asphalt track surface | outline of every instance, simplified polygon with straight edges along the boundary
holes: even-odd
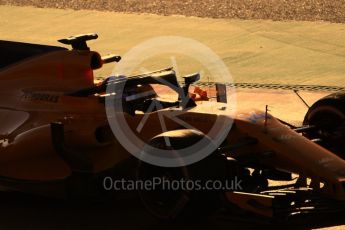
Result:
[[[345,87],[344,75],[345,71],[345,47],[344,43],[345,35],[345,24],[339,24],[324,22],[308,22],[257,20],[238,20],[201,18],[178,16],[163,16],[148,14],[131,14],[86,10],[56,9],[4,6],[0,5],[0,39],[63,46],[56,40],[81,33],[97,33],[100,38],[89,42],[91,49],[98,51],[103,55],[113,53],[123,56],[134,47],[153,38],[158,38],[164,36],[176,36],[184,38],[189,38],[206,46],[219,56],[231,73],[233,82],[240,83],[313,85],[334,86]],[[174,65],[178,67],[179,76],[205,70],[201,81],[221,81],[217,77],[208,75],[208,66],[200,64],[185,55],[169,55],[169,46],[161,49],[162,55],[148,59],[141,67],[150,70],[162,69]],[[96,77],[101,78],[111,75],[115,65],[109,64],[96,71]],[[227,83],[232,79],[222,79]],[[170,59],[175,57],[175,63]],[[176,43],[173,47],[180,47]]]
[[[247,216],[240,220],[233,220],[231,215],[212,216],[195,221],[182,223],[163,223],[150,216],[142,206],[136,194],[119,194],[109,201],[98,203],[85,201],[80,203],[34,196],[18,193],[12,193],[2,192],[0,198],[0,229],[126,229],[248,229],[280,229],[284,228],[305,229],[317,228],[338,229],[345,229],[345,221],[344,214],[315,216],[301,219],[296,223],[272,224],[254,221]],[[238,108],[247,108],[252,107],[263,108],[268,102],[272,107],[272,114],[299,123],[306,111],[305,107],[291,90],[296,88],[302,90],[301,94],[306,100],[310,104],[330,92],[339,90],[342,86],[338,88],[336,84],[332,84],[332,88],[323,88],[312,84],[310,89],[307,84],[303,89],[293,85],[294,78],[290,82],[275,85],[251,83],[239,83],[237,93],[240,103]],[[57,23],[59,21],[56,16],[60,19],[64,17],[62,13],[57,11],[34,10],[33,8],[21,9],[2,7],[1,15],[12,16],[12,18],[1,18],[4,23],[0,26],[2,35],[9,40],[17,40],[55,44],[51,42],[63,36],[74,34],[79,28],[74,27],[80,18],[75,21],[70,21],[71,27],[66,20],[64,25],[56,24],[55,28],[49,25],[47,18]],[[80,17],[98,15],[98,13],[83,12],[77,13],[68,10],[65,16],[70,17],[78,13]],[[124,51],[133,44],[124,42],[128,37],[120,41],[120,51]],[[105,41],[99,48],[104,51],[109,48],[108,44],[114,44],[104,35]],[[342,57],[332,54],[332,57],[341,57],[330,60],[341,64]],[[150,16],[144,15],[145,23],[151,20]],[[278,102],[291,102],[288,107]],[[93,32],[83,27],[81,32]],[[9,31],[8,28],[17,28],[18,30]],[[102,32],[106,34],[106,28],[101,28]],[[216,21],[209,22],[217,27]],[[98,27],[90,23],[89,27]],[[342,69],[338,69],[333,73],[338,73]],[[67,26],[67,30],[63,30],[63,26]],[[289,48],[297,46],[289,44]],[[45,17],[38,17],[43,13]],[[45,38],[44,34],[51,34]],[[20,19],[19,15],[26,16]],[[52,32],[56,29],[60,32]],[[324,52],[336,52],[324,50]],[[334,44],[327,47],[332,48]],[[344,48],[340,46],[340,51]],[[138,42],[138,38],[134,42]]]

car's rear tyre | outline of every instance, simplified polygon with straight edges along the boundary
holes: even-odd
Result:
[[[155,166],[144,162],[139,163],[137,174],[137,179],[141,181],[154,181],[154,177],[166,182],[152,190],[141,189],[139,192],[140,197],[147,210],[156,217],[162,220],[168,220],[172,221],[193,219],[197,217],[209,215],[219,207],[221,202],[221,191],[200,189],[196,183],[198,182],[201,188],[206,180],[220,180],[224,181],[226,177],[226,160],[222,155],[214,153],[199,162],[186,166],[172,168]],[[189,133],[182,142],[180,141],[174,142],[174,138],[170,138],[171,146],[166,146],[164,139],[159,136],[151,140],[150,145],[154,147],[156,146],[162,149],[171,149],[173,154],[178,154],[178,151],[173,150],[184,148],[205,136],[194,131]],[[187,186],[181,187],[181,180],[188,181],[193,181]],[[186,135],[186,129],[182,132]],[[173,188],[174,182],[177,187]]]
[[[305,116],[303,123],[305,125],[311,125],[316,127],[315,129],[305,134],[308,138],[313,139],[317,138],[321,139],[321,145],[326,148],[335,153],[340,157],[345,158],[345,92],[339,92],[327,96],[321,99],[312,105]]]

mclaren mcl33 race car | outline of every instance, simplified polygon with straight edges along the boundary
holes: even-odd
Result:
[[[340,211],[344,208],[345,194],[345,93],[336,93],[321,99],[311,106],[304,119],[303,126],[296,127],[262,110],[240,111],[230,115],[224,114],[224,88],[218,84],[217,99],[209,99],[200,88],[196,97],[190,88],[201,76],[194,74],[184,77],[184,83],[179,82],[172,68],[139,75],[110,78],[100,82],[94,80],[93,71],[110,62],[119,62],[121,57],[113,55],[103,56],[87,47],[87,40],[98,38],[96,34],[85,34],[59,40],[62,44],[71,45],[72,49],[55,46],[41,45],[9,41],[0,41],[0,95],[0,137],[0,186],[1,190],[26,192],[58,197],[81,197],[88,198],[104,194],[103,177],[118,177],[116,168],[123,168],[126,175],[132,175],[137,180],[148,180],[154,178],[197,180],[204,182],[210,180],[228,181],[241,180],[241,189],[196,190],[185,188],[166,190],[161,187],[151,190],[142,189],[137,192],[149,212],[161,219],[174,219],[194,213],[208,213],[212,210],[225,209],[239,213],[249,213],[267,218],[285,218],[304,213]],[[211,141],[215,146],[211,154],[191,164],[158,165],[134,156],[118,135],[119,127],[127,125],[130,131],[136,132],[143,118],[146,122],[138,136],[138,141],[144,143],[141,150],[150,151],[150,146],[175,156],[175,159],[187,159],[182,150],[202,140]],[[226,132],[221,142],[212,142],[212,134],[218,136],[211,123],[220,118],[223,124],[232,125],[231,129],[222,127],[215,130]],[[163,114],[183,111],[178,121],[166,118],[164,132],[159,121]],[[111,105],[108,98],[114,105],[113,115],[124,117],[125,123],[110,124],[108,109]],[[158,95],[161,87],[171,89],[177,96],[164,100]],[[288,185],[271,186],[268,180],[294,181]],[[107,88],[122,86],[122,96],[118,97]],[[159,106],[149,109],[152,102],[159,102]],[[160,151],[150,154],[159,159]],[[187,127],[180,126],[182,122],[191,124]],[[292,180],[292,175],[296,175],[298,179]]]

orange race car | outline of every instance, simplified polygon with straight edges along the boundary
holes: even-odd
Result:
[[[249,212],[266,217],[287,217],[295,214],[322,211],[338,211],[344,209],[345,193],[345,163],[343,159],[345,151],[345,93],[337,93],[321,99],[311,107],[305,117],[303,127],[296,127],[270,115],[267,111],[234,111],[226,103],[226,91],[223,84],[217,84],[217,102],[202,89],[197,87],[192,92],[191,87],[201,77],[197,74],[186,76],[182,88],[172,68],[130,77],[118,76],[108,78],[96,85],[92,71],[109,62],[119,62],[121,57],[113,55],[102,57],[87,46],[86,41],[97,38],[97,34],[86,34],[63,39],[58,41],[72,46],[71,51],[65,48],[8,41],[0,41],[1,120],[0,175],[0,186],[2,190],[13,190],[62,197],[91,197],[106,194],[106,188],[114,186],[113,178],[122,178],[122,174],[137,181],[156,179],[170,181],[199,182],[198,190],[195,183],[192,187],[165,190],[162,184],[153,189],[138,189],[142,201],[151,213],[162,219],[172,219],[192,213],[205,213],[222,207],[239,212]],[[269,186],[268,179],[291,181],[293,173],[298,175],[298,180],[292,185]],[[206,183],[212,181],[222,185],[234,182],[231,187],[220,186],[216,189],[205,189]]]

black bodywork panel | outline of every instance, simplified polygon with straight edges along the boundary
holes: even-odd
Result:
[[[9,41],[0,40],[0,69],[8,66],[15,63],[23,60],[29,58],[47,53],[55,51],[63,50],[67,50],[66,48],[55,46],[43,45],[26,43]]]

